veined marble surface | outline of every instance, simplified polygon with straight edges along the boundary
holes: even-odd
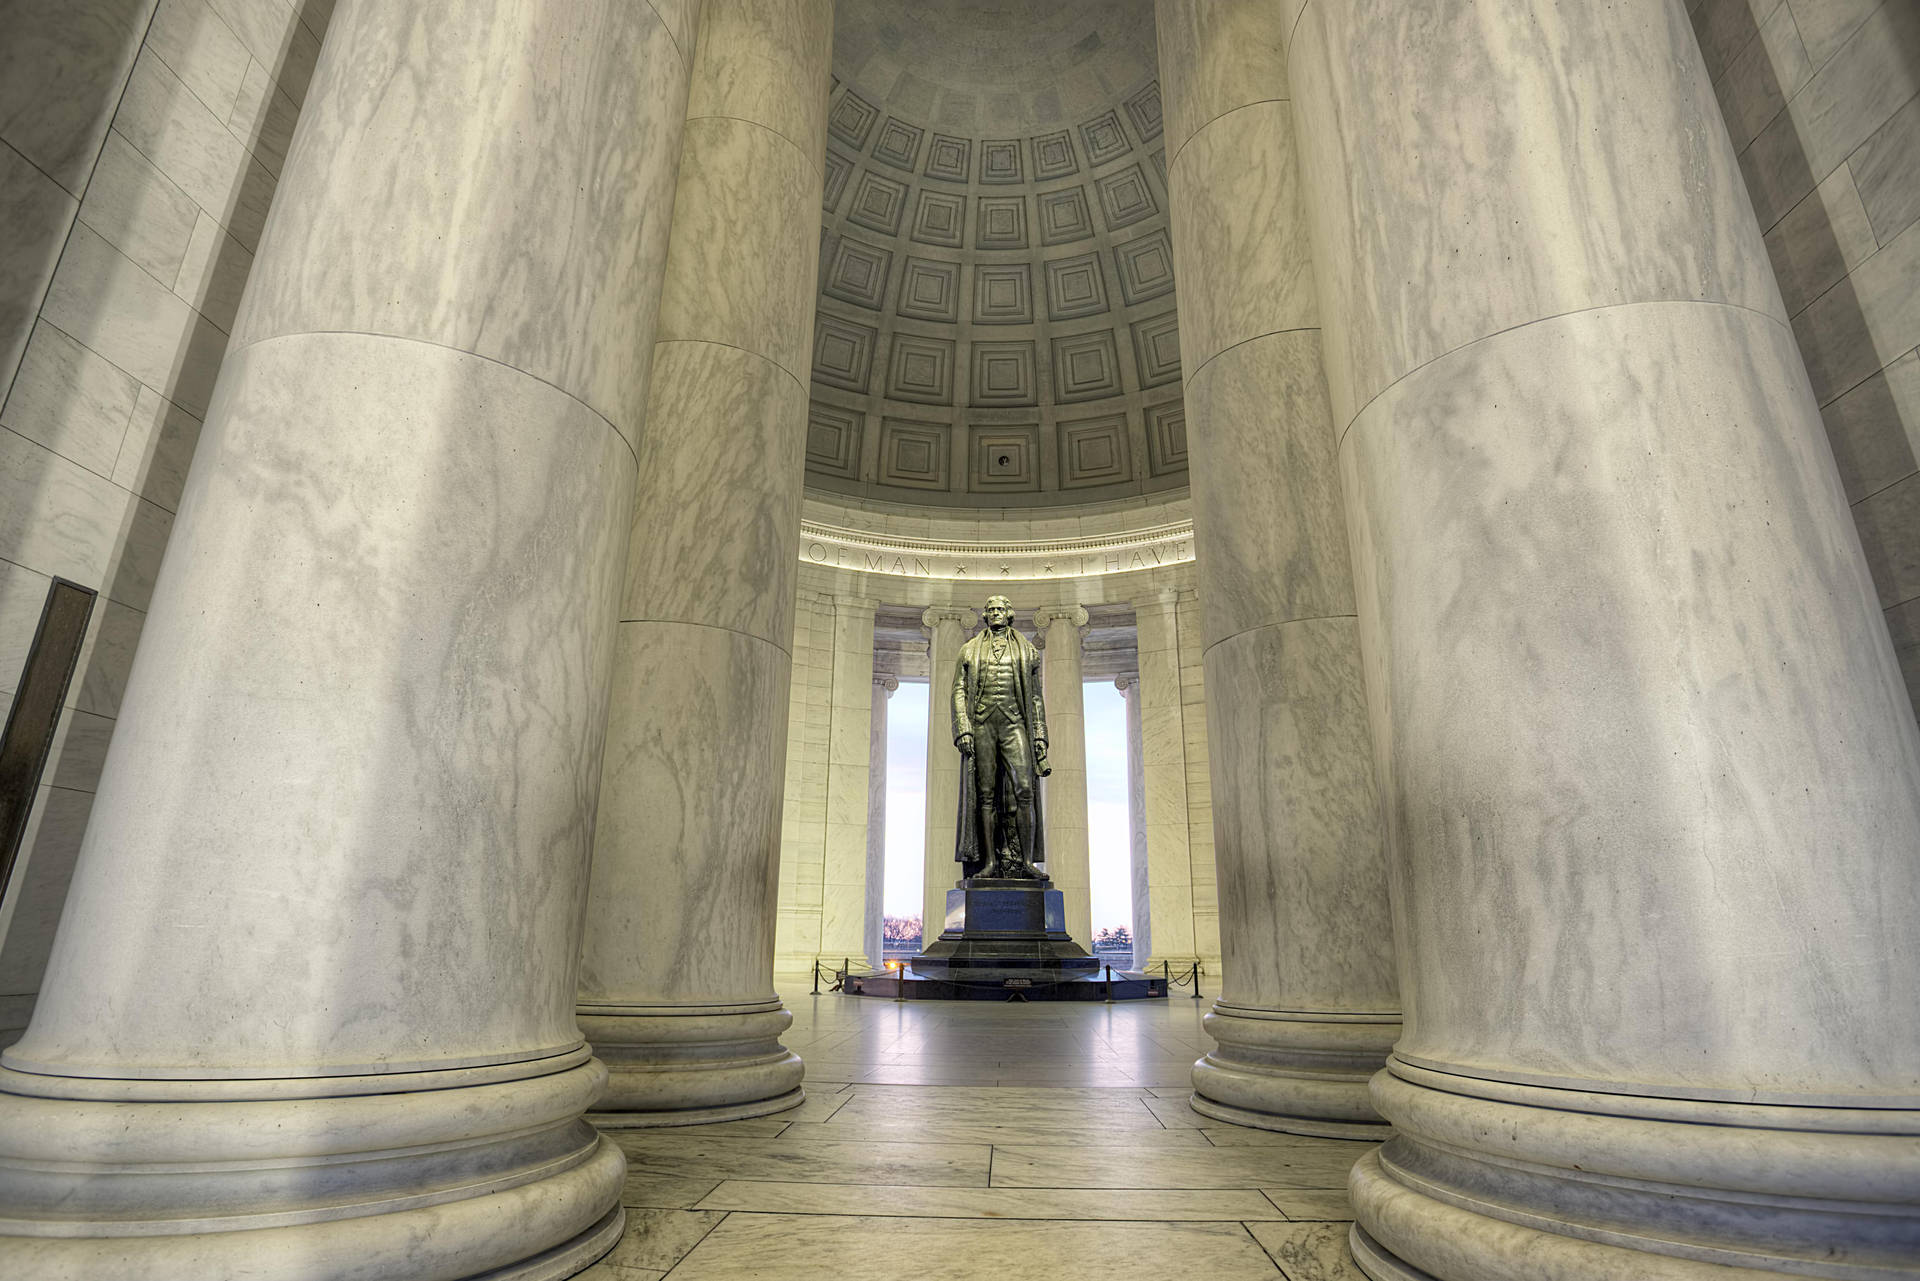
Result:
[[[1301,15],[1288,55],[1305,193],[1315,229],[1317,283],[1328,325],[1327,371],[1336,424],[1341,428],[1395,380],[1462,345],[1524,323],[1586,307],[1655,300],[1717,300],[1784,320],[1776,285],[1755,229],[1709,82],[1696,57],[1675,57],[1695,41],[1684,9],[1661,0],[1615,5],[1504,0],[1409,6],[1393,0],[1314,0]],[[1420,78],[1406,81],[1385,70],[1406,64],[1406,50],[1419,50]]]
[[[599,764],[621,525],[631,491],[631,456],[603,419],[545,384],[481,358],[402,340],[345,334],[292,336],[242,349],[229,359],[149,617],[33,1028],[8,1054],[9,1065],[83,1074],[229,1076],[395,1071],[554,1053],[578,1042],[572,1023],[573,949]],[[423,968],[419,956],[460,957],[460,964]]]
[[[1198,1274],[1291,1281],[1360,1281],[1346,1255],[1346,1171],[1370,1146],[1238,1129],[1190,1111],[1183,1083],[1190,1059],[1208,1044],[1198,1025],[1201,1004],[1183,998],[1115,1007],[872,1002],[857,998],[796,996],[789,1040],[809,1060],[808,1100],[797,1109],[754,1121],[616,1134],[632,1165],[624,1196],[630,1223],[622,1244],[582,1281],[629,1281],[660,1276],[732,1277],[763,1271],[800,1281],[897,1278],[903,1257],[940,1260],[939,1274],[959,1281],[1035,1273],[1151,1279]]]
[[[826,92],[820,70],[831,64],[833,22],[820,20],[832,7],[832,0],[778,0],[756,4],[709,4],[701,37],[707,52],[699,78],[689,93],[688,121],[712,117],[755,123],[787,139],[819,175],[825,148]]]
[[[1170,169],[1191,138],[1207,124],[1254,104],[1278,102],[1288,99],[1285,59],[1285,37],[1292,21],[1280,21],[1276,9],[1297,7],[1301,0],[1276,5],[1269,0],[1210,0],[1200,3],[1156,3],[1155,12],[1165,124],[1165,141]]]
[[[1902,922],[1920,909],[1920,742],[1788,329],[1755,312],[1708,304],[1608,308],[1544,321],[1438,360],[1370,405],[1345,442],[1378,749],[1391,841],[1405,852],[1402,981],[1411,991],[1403,1055],[1467,1069],[1727,1098],[1896,1099],[1920,1093],[1920,1030],[1884,1012],[1920,1006],[1920,950]]]
[[[797,566],[792,547],[799,522],[801,461],[806,400],[805,386],[762,356],[713,342],[664,342],[656,346],[652,412],[660,428],[643,433],[637,448],[638,477],[621,612],[622,619],[688,622],[737,631],[785,649],[790,641]]]
[[[805,386],[811,370],[813,292],[819,251],[819,232],[797,212],[818,207],[821,179],[816,158],[760,124],[728,118],[709,117],[687,121],[668,264],[661,294],[659,341],[701,341],[724,344],[764,356]],[[719,0],[710,0],[710,14],[723,10]]]
[[[640,1006],[764,1001],[770,997],[779,841],[777,802],[785,752],[789,656],[783,648],[738,632],[690,623],[642,621],[620,625],[611,701],[616,708],[608,738],[580,984],[581,1002]]]
[[[330,89],[314,95],[303,112],[258,261],[233,332],[236,346],[288,332],[340,330],[398,334],[512,364],[586,402],[632,440],[645,411],[652,341],[672,209],[688,74],[679,48],[652,6],[603,0],[496,7],[461,1],[429,8],[389,4],[345,5],[331,25],[316,80]],[[364,234],[369,210],[379,210],[379,235]],[[444,252],[422,254],[421,244],[444,245]]]
[[[1186,391],[1191,420],[1205,429],[1194,434],[1193,488],[1197,560],[1204,587],[1200,599],[1210,646],[1253,628],[1301,619],[1350,616],[1355,612],[1351,566],[1335,447],[1320,364],[1321,338],[1316,328],[1260,336],[1224,351],[1189,381]]]

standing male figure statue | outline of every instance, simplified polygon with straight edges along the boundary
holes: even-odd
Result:
[[[952,737],[963,757],[956,855],[967,877],[1037,879],[1044,875],[1035,865],[1045,861],[1044,830],[1035,779],[1049,774],[1040,651],[1012,627],[1013,605],[1006,596],[994,595],[983,608],[987,628],[963,644],[954,671],[952,693]]]

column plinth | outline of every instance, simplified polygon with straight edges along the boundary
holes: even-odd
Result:
[[[158,581],[36,1013],[0,1070],[0,1251],[11,1274],[45,1281],[150,1278],[555,1278],[577,1272],[618,1240],[623,1158],[581,1118],[607,1078],[573,1024],[572,1000],[623,550],[648,379],[627,354],[652,345],[694,38],[650,8],[541,2],[502,7],[451,0],[423,39],[418,5],[365,2],[334,14],[253,265]]]
[[[831,3],[765,6],[738,0],[707,0],[702,10],[665,276],[646,430],[637,439],[638,477],[609,704],[606,759],[582,949],[577,1015],[611,1076],[594,1118],[604,1126],[676,1125],[762,1115],[799,1104],[804,1065],[777,1040],[791,1021],[772,985],[813,293],[832,19]]]
[[[1217,1046],[1194,1066],[1194,1109],[1242,1125],[1314,1135],[1378,1139],[1386,1133],[1366,1087],[1399,1033],[1384,833],[1378,810],[1351,569],[1332,423],[1321,370],[1321,342],[1277,11],[1262,0],[1160,0],[1157,15],[1168,118],[1173,245],[1182,292],[1181,322],[1203,626],[1207,728],[1224,969],[1221,996],[1204,1024]]]
[[[1655,0],[1492,0],[1413,9],[1385,0],[1312,0],[1294,32],[1288,59],[1352,541],[1379,784],[1388,826],[1405,1030],[1371,1094],[1397,1135],[1353,1170],[1354,1256],[1378,1281],[1899,1276],[1920,1264],[1920,961],[1920,741],[1792,330],[1685,9]],[[1450,103],[1443,126],[1405,103]]]

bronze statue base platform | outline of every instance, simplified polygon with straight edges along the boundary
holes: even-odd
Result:
[[[1065,928],[1063,894],[1046,879],[972,878],[948,892],[945,928],[935,941],[900,970],[881,975],[848,977],[844,990],[851,994],[914,999],[1128,1000],[1167,996],[1163,977],[1110,969],[1074,941]]]

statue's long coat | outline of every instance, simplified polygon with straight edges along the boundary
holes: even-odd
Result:
[[[1041,651],[1026,637],[1010,626],[1009,631],[1017,643],[1019,656],[1017,691],[1024,717],[1029,745],[1047,738],[1041,669]],[[963,643],[955,668],[951,696],[953,738],[974,732],[973,709],[977,686],[977,672],[991,633],[984,630]],[[979,811],[974,798],[974,773],[972,759],[962,756],[955,858],[970,876],[985,860],[988,852],[985,836],[979,829]],[[1037,768],[1034,801],[1034,850],[1025,851],[1029,861],[1037,865],[1045,861],[1044,825]],[[1011,815],[1011,778],[1003,766],[997,780],[998,806],[1000,814]]]

